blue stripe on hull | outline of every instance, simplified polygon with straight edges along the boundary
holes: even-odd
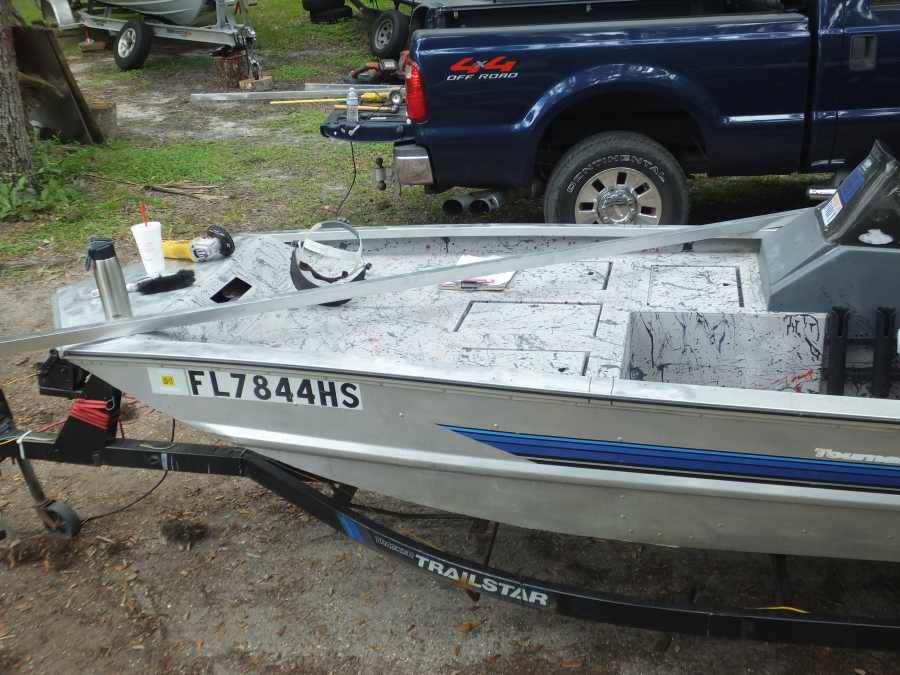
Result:
[[[444,425],[448,429],[474,440],[515,455],[539,460],[628,466],[649,469],[684,471],[755,478],[763,478],[872,487],[900,488],[900,466],[880,464],[872,465],[834,460],[797,458],[738,452],[686,448],[504,432]]]

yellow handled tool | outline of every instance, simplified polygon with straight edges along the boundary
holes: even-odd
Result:
[[[205,262],[216,259],[230,256],[235,250],[235,244],[230,234],[222,227],[218,225],[212,225],[207,228],[206,237],[200,237],[190,240],[163,240],[162,244],[164,257],[170,259],[190,260],[196,262]]]
[[[346,98],[320,98],[318,99],[300,99],[278,100],[270,101],[270,105],[276,105],[315,104],[346,103]],[[392,92],[364,92],[359,95],[359,99],[361,103],[376,103],[385,101],[389,99]]]

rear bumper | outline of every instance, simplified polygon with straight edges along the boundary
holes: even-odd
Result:
[[[350,124],[346,121],[346,112],[339,110],[334,110],[320,127],[320,131],[323,136],[339,140],[357,142],[408,142],[413,140],[415,136],[412,123],[408,121],[405,112],[377,114],[361,116],[360,122]]]
[[[393,169],[397,182],[401,185],[434,185],[434,179],[428,150],[424,147],[412,144],[394,145],[393,164]]]
[[[327,138],[355,142],[366,142],[393,143],[393,179],[401,185],[433,185],[435,181],[430,155],[426,148],[411,142],[415,139],[414,127],[407,119],[404,113],[379,114],[363,119],[354,124],[347,123],[344,111],[336,111],[332,112],[320,128],[321,134]],[[376,185],[385,186],[389,174],[379,173],[376,169]]]

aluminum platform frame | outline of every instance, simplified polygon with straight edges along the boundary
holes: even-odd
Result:
[[[482,594],[526,607],[580,619],[653,630],[721,638],[822,645],[847,648],[900,651],[900,620],[821,615],[783,608],[706,608],[635,598],[543,581],[506,571],[435,548],[394,531],[354,510],[352,499],[356,489],[301,472],[245,448],[158,441],[115,439],[113,433],[92,429],[70,416],[59,434],[22,432],[14,441],[0,445],[0,461],[6,457],[19,465],[44,526],[60,535],[74,537],[81,528],[77,515],[68,505],[48,499],[30,463],[35,460],[89,466],[105,466],[246,477],[358,543],[432,575],[451,580],[476,599]],[[11,414],[0,389],[0,431],[15,433]],[[785,556],[775,556],[776,586],[782,588]],[[121,394],[95,378],[91,386],[102,388],[115,399]],[[313,486],[322,483],[331,495]],[[60,513],[69,515],[60,521]]]

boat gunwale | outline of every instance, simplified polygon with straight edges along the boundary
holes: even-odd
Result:
[[[620,239],[644,235],[654,232],[672,232],[695,228],[701,236],[704,225],[693,224],[683,225],[662,225],[650,227],[631,227],[596,225],[523,224],[502,224],[445,224],[423,225],[368,225],[356,226],[363,240],[378,241],[395,239],[454,238],[574,238]],[[698,244],[707,241],[742,241],[762,239],[777,229],[768,225],[787,216],[795,216],[812,209],[807,207],[778,213],[730,220],[721,222],[736,223],[742,221],[758,220],[763,223],[758,231],[745,234],[710,239],[698,238]],[[269,237],[285,243],[290,243],[304,239],[309,233],[307,229],[239,233],[234,238]],[[344,230],[317,230],[316,241],[346,240],[350,238]]]
[[[474,366],[453,366],[452,370],[374,358],[365,359],[365,366],[346,366],[348,354],[335,355],[303,353],[304,363],[286,361],[285,350],[253,344],[254,355],[248,358],[246,345],[175,340],[136,335],[103,342],[60,348],[60,355],[122,362],[138,360],[164,363],[224,365],[248,370],[272,368],[290,371],[324,372],[433,386],[454,386],[496,390],[506,395],[514,392],[549,397],[559,396],[584,398],[593,403],[604,402],[614,406],[649,405],[678,408],[694,408],[707,414],[711,412],[784,416],[816,421],[833,420],[842,424],[854,423],[892,427],[900,424],[900,400],[881,399],[690,384],[565,375],[499,369],[491,372],[502,377],[485,377],[484,369]],[[215,348],[218,355],[198,357],[195,351]],[[816,406],[782,405],[788,403],[814,402]],[[119,351],[109,351],[118,342],[122,343]],[[874,413],[847,408],[872,408]],[[465,374],[467,379],[459,379],[458,374]],[[171,351],[160,352],[167,346]]]

